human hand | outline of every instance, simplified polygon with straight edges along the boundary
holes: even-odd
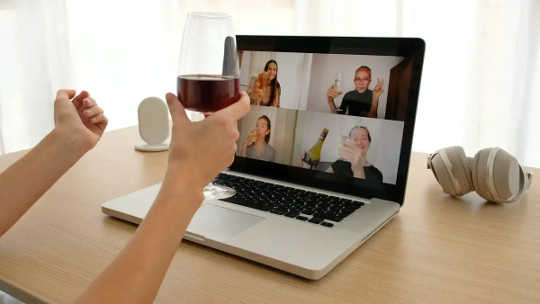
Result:
[[[377,83],[373,90],[373,94],[378,98],[384,91],[384,86],[383,79],[381,78],[377,78]]]
[[[245,92],[241,92],[241,99],[229,106],[214,113],[201,121],[191,122],[188,118],[182,105],[174,94],[168,93],[166,97],[168,106],[172,117],[173,123],[166,179],[176,185],[189,186],[200,191],[220,172],[231,164],[237,149],[237,141],[239,137],[236,121],[249,112],[249,98]]]
[[[351,163],[351,167],[353,172],[359,170],[363,168],[366,160],[363,154],[364,154],[361,148],[357,147],[350,139],[344,140],[343,146],[338,149],[338,155],[343,159]]]
[[[249,146],[253,145],[256,142],[257,138],[257,130],[255,129],[251,131],[250,132],[246,140],[246,145]]]
[[[78,151],[85,152],[93,148],[101,137],[105,130],[108,123],[108,120],[103,111],[97,104],[87,91],[82,91],[79,95],[75,96],[76,90],[67,90],[63,89],[57,91],[54,107],[54,112],[55,130],[65,141]]]
[[[337,89],[334,83],[327,91],[327,98],[332,100],[338,96],[342,94],[342,92],[337,90]]]
[[[269,71],[265,71],[267,72],[263,72],[262,75],[262,84],[267,84],[269,81],[270,75]]]
[[[259,105],[263,99],[264,93],[263,89],[260,88],[256,86],[253,90],[253,94],[256,100],[256,104]]]

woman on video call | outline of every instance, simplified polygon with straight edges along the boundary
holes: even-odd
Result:
[[[366,157],[372,140],[368,129],[363,126],[355,126],[349,131],[349,136],[338,150],[340,158],[329,167],[326,172],[333,173],[339,177],[348,178],[353,177],[363,179],[367,181],[382,183],[383,176],[380,170],[367,161]]]
[[[344,114],[366,117],[377,118],[377,111],[379,99],[383,92],[383,83],[382,79],[377,79],[377,83],[373,90],[368,89],[371,82],[371,69],[367,66],[362,66],[356,69],[353,82],[354,82],[355,89],[346,93],[343,98],[339,108],[336,107],[334,100],[336,97],[342,94],[334,83],[327,91],[327,100],[331,113]]]
[[[271,130],[271,124],[270,120],[266,115],[262,115],[257,119],[256,124],[256,128],[252,130],[244,141],[241,151],[241,156],[251,158],[267,161],[275,162],[275,156],[276,152],[274,148],[269,145]]]
[[[280,85],[277,79],[277,73],[278,69],[277,62],[271,58],[265,65],[263,73],[259,74],[255,82],[248,89],[248,94],[250,98],[252,104],[258,105],[278,107],[280,106],[280,98],[281,90]]]

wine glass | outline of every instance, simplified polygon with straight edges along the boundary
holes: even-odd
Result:
[[[339,126],[340,137],[339,146],[338,150],[344,147],[346,142],[350,140],[349,136],[351,128],[348,123],[344,123]],[[338,152],[338,159],[341,159],[341,157]]]
[[[177,78],[177,93],[180,101],[186,109],[199,112],[207,116],[214,112],[226,107],[240,99],[239,84],[239,69],[235,35],[233,30],[232,17],[225,13],[193,12],[188,14],[185,25],[180,53]],[[218,199],[234,196],[236,190],[220,185],[210,183],[204,190],[205,198]]]

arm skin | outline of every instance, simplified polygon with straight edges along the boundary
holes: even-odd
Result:
[[[335,114],[337,112],[337,108],[332,97],[327,97],[330,110],[330,112]]]
[[[117,257],[78,299],[76,303],[151,303],[156,296],[169,265],[176,251],[184,233],[191,219],[203,200],[202,191],[189,185],[179,186],[175,184],[174,180],[189,180],[189,175],[178,169],[178,176],[168,172],[161,189],[153,205],[135,235]]]
[[[175,96],[169,93],[166,98],[173,121],[173,126],[167,171],[160,191],[153,205],[134,236],[118,256],[100,275],[78,299],[76,303],[150,303],[154,300],[169,265],[191,219],[203,200],[202,190],[218,173],[232,163],[237,147],[236,142],[239,137],[236,121],[249,112],[249,98],[244,92],[240,100],[227,108],[217,112],[198,122],[190,122],[181,104]],[[220,142],[214,139],[220,137]]]
[[[377,78],[377,83],[373,90],[372,101],[371,107],[369,113],[368,112],[368,117],[373,118],[377,118],[377,109],[379,101],[379,97],[381,96],[384,91],[384,83],[382,77],[381,79]]]
[[[74,90],[60,90],[57,94],[55,105],[55,128],[35,147],[10,167],[0,174],[0,203],[2,211],[0,215],[0,236],[7,232],[24,214],[55,182],[89,150],[94,147],[106,128],[107,120],[102,110],[89,95],[85,90],[71,101],[75,94]]]
[[[372,102],[368,116],[370,118],[377,118],[377,110],[378,106],[379,98],[380,95],[376,95],[375,92],[372,96]]]
[[[242,92],[242,98],[237,102],[200,122],[190,122],[181,104],[173,94],[167,94],[167,100],[173,120],[173,134],[169,153],[168,168],[160,191],[152,207],[133,238],[118,256],[78,299],[76,303],[151,303],[156,295],[172,258],[189,222],[203,200],[202,190],[216,175],[233,161],[239,135],[235,122],[249,112],[249,98]],[[74,90],[59,90],[55,104],[55,129],[40,142],[35,148],[0,175],[0,202],[3,208],[0,214],[1,233],[6,232],[35,202],[40,196],[81,157],[97,143],[104,131],[108,122],[102,110],[85,91],[70,101],[76,95]],[[218,143],[213,138],[222,138]]]

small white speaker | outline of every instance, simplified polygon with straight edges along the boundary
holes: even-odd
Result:
[[[138,109],[139,135],[146,143],[135,144],[135,149],[139,151],[151,152],[164,151],[169,149],[169,142],[165,142],[168,139],[170,130],[168,108],[164,101],[156,97],[149,97],[140,102]]]

